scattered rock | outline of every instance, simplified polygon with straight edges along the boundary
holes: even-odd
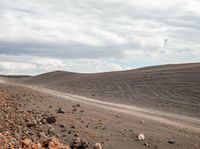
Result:
[[[65,113],[64,109],[60,108],[57,110],[57,113],[61,113],[64,114]]]
[[[93,149],[102,149],[102,147],[100,143],[97,143],[95,144]]]
[[[44,134],[46,133],[42,132],[39,134],[39,142],[43,144],[44,146],[48,144],[49,140],[49,138]]]
[[[144,124],[144,121],[142,120],[140,120],[140,124]]]
[[[143,141],[145,138],[144,134],[139,134],[137,137],[137,138],[139,141]]]
[[[145,146],[149,147],[149,145],[146,141],[144,144]]]
[[[56,122],[56,118],[53,116],[48,116],[50,117],[46,117],[48,118],[46,119],[48,123],[55,123]]]
[[[75,133],[75,135],[73,136],[78,137],[79,135],[79,133]]]
[[[76,137],[77,138],[74,138],[72,142],[70,144],[71,149],[87,149],[88,147],[88,143],[85,139],[81,139]]]
[[[29,149],[30,148],[31,149],[32,147],[32,142],[28,139],[26,139],[21,142],[23,148],[25,148]]]
[[[26,139],[21,142],[22,149],[41,149],[42,147],[42,145],[40,143],[36,144],[31,141],[32,140]],[[15,147],[14,146],[14,148],[15,148]],[[21,149],[21,148],[20,147],[20,149]]]
[[[103,127],[102,130],[105,130],[106,128],[107,127]]]
[[[120,116],[118,115],[114,115],[118,118],[120,118]]]
[[[86,149],[87,148],[89,143],[85,140],[87,139],[82,138],[81,141],[81,145],[83,149]]]
[[[27,127],[32,128],[30,127],[34,127],[38,124],[35,122],[31,122],[27,124],[26,123]]]
[[[41,121],[42,124],[46,124],[47,123],[47,119],[45,118],[44,117]]]
[[[73,112],[76,112],[77,110],[77,108],[73,108]]]
[[[54,135],[54,130],[55,130],[53,126],[51,126],[48,130],[48,134],[50,135]]]
[[[75,125],[71,125],[71,128],[74,129],[75,129]]]
[[[66,128],[66,126],[64,124],[60,124],[60,128]]]
[[[61,143],[60,142],[58,139],[53,137],[52,139],[51,137],[51,141],[49,143],[48,148],[51,149],[71,149],[69,147],[64,145]]]
[[[174,140],[169,140],[168,143],[171,144],[175,144],[177,142]]]
[[[80,107],[80,104],[76,104],[76,107]]]
[[[76,149],[81,145],[80,138],[74,138],[72,142],[70,142],[70,148],[72,149]]]

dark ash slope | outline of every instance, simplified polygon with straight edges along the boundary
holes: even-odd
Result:
[[[25,83],[43,86],[44,87],[60,91],[79,95],[94,98],[100,100],[131,105],[135,105],[148,108],[191,116],[200,117],[200,63],[196,63],[192,64],[184,64],[168,65],[149,67],[133,70],[116,72],[112,72],[91,74],[84,74],[72,73],[61,71],[52,72],[28,78]]]

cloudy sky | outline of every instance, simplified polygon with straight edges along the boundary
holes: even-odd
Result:
[[[145,66],[175,63],[200,62],[200,0],[148,0],[144,1],[140,0],[0,0],[0,74],[29,74],[33,75],[49,71],[58,70],[62,70],[80,72],[98,72],[131,69]]]

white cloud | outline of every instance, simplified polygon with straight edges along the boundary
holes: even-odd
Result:
[[[33,64],[28,63],[14,62],[4,61],[0,61],[0,72],[4,74],[8,74],[12,75],[19,74],[26,74],[23,72],[27,72],[31,70],[36,69],[36,66]]]
[[[33,69],[37,68],[36,67],[36,66],[32,64],[23,63],[15,62],[0,62],[0,64],[1,68],[6,69],[12,69],[10,70],[15,69],[17,70],[18,69],[24,70]]]
[[[0,73],[7,74],[24,74],[24,72],[29,75],[33,74],[37,74],[46,72],[58,70],[62,70],[74,72],[83,72],[83,73],[100,72],[113,71],[124,70],[128,68],[129,67],[124,67],[117,63],[108,61],[104,59],[71,59],[63,60],[45,57],[39,57],[19,56],[12,56],[0,55],[0,60],[1,58],[0,65]],[[23,62],[19,62],[21,58],[22,60],[23,58]]]
[[[30,57],[30,62],[34,64],[40,66],[38,67],[43,67],[48,70],[48,69],[52,69],[53,67],[53,69],[57,68],[57,69],[66,67],[65,66],[65,65],[61,60],[57,59],[50,58],[40,57],[32,57],[31,59]]]
[[[75,72],[81,72],[88,73],[95,72],[99,72],[116,71],[123,70],[126,68],[124,67],[123,67],[116,63],[105,61],[107,60],[95,59],[84,59],[80,60],[70,60],[66,61],[66,68],[67,70],[71,70]]]
[[[25,63],[36,66],[30,73],[36,73],[36,69],[40,72],[57,69],[55,68],[78,71],[84,71],[83,67],[85,67],[85,71],[94,72],[125,69],[129,66],[134,67],[140,62],[142,67],[150,64],[148,63],[157,64],[183,62],[200,62],[199,54],[200,44],[200,0],[150,0],[146,1],[136,0],[77,0],[79,1],[71,0],[51,0],[51,2],[48,0],[18,0],[14,1],[10,0],[0,0],[0,59],[6,56],[14,58],[6,61],[12,64],[10,71],[14,69],[14,62],[21,66]],[[6,69],[5,58],[2,64],[0,70]],[[26,68],[19,73],[27,73]],[[169,39],[166,45],[163,44],[166,39]],[[127,66],[124,61],[129,64]]]

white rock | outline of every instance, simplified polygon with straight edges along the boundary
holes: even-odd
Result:
[[[102,148],[100,143],[96,143],[94,147],[94,149],[102,149]]]
[[[144,134],[139,134],[137,137],[137,138],[139,141],[143,141],[145,138]]]
[[[139,123],[144,124],[144,121],[142,120],[139,121],[141,122]]]

